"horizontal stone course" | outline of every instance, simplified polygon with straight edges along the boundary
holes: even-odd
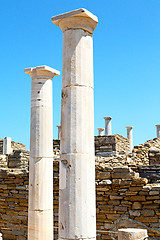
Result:
[[[156,239],[160,236],[159,221],[160,223],[160,213],[159,209],[160,201],[160,185],[158,182],[152,183],[145,178],[140,177],[146,170],[152,174],[159,171],[159,166],[139,166],[138,164],[140,160],[135,160],[135,165],[131,165],[127,166],[127,156],[118,154],[108,157],[96,157],[96,176],[97,224],[97,240],[106,239],[117,239],[117,232],[118,228],[126,226],[126,227],[147,228],[150,236]],[[22,240],[27,239],[27,227],[28,205],[28,162],[29,152],[25,150],[15,150],[11,155],[7,156],[6,161],[7,165],[3,165],[0,169],[0,229],[3,234],[4,240],[12,240],[10,239]],[[58,143],[54,150],[54,224],[55,240],[58,239],[58,208],[59,186],[59,154]],[[134,149],[133,154],[136,159],[140,159],[140,148],[142,151],[142,164],[144,160],[143,153],[149,151],[152,144],[148,143]],[[154,142],[155,146],[157,143],[157,139],[155,144],[155,140]],[[15,160],[19,163],[14,163]]]

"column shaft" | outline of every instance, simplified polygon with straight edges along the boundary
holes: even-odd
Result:
[[[156,125],[157,134],[157,138],[160,138],[160,125]]]
[[[5,137],[3,140],[3,154],[10,154],[12,151],[11,142],[11,138],[9,137]]]
[[[104,136],[104,128],[97,128],[98,130],[98,136]]]
[[[31,117],[30,140],[30,151],[29,174],[29,198],[28,221],[28,240],[44,240],[48,239],[53,240],[53,123],[52,100],[52,80],[53,76],[59,74],[54,72],[52,68],[48,70],[46,66],[29,69],[25,69],[25,72],[30,74],[32,78],[31,89]]]
[[[58,127],[58,140],[62,139],[61,138],[61,126],[60,125],[56,127]]]
[[[133,137],[132,130],[133,132],[133,127],[126,127],[127,129],[127,138],[129,141],[129,146],[130,150],[129,148],[129,153],[131,153],[133,149]]]
[[[105,121],[105,135],[107,136],[112,134],[111,125],[111,119],[113,118],[109,117],[104,117]]]
[[[65,240],[86,239],[91,240],[96,239],[96,217],[95,194],[95,167],[94,144],[94,117],[93,94],[93,46],[92,33],[86,30],[88,28],[83,26],[88,24],[92,21],[88,16],[88,20],[83,16],[70,18],[65,18],[60,22],[62,30],[64,22],[65,29],[63,32],[63,69],[62,92],[61,115],[61,125],[62,129],[61,136],[61,150],[60,173],[60,181],[59,192],[60,196],[59,201],[59,240]],[[73,25],[67,28],[66,23],[71,23],[72,20]]]

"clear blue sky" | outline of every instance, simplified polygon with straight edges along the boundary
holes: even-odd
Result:
[[[126,131],[125,127],[129,125],[133,126],[134,145],[141,143],[156,136],[156,131],[155,124],[160,124],[160,12],[160,0],[134,0],[130,1],[126,0],[90,0],[86,1],[80,0],[61,0],[57,1],[51,0],[26,0],[0,0],[0,63],[1,99],[0,138],[7,136],[12,138],[12,140],[25,143],[29,149],[30,121],[30,103],[31,81],[30,77],[24,73],[24,68],[33,67],[40,65],[47,65],[61,71],[62,74],[62,45],[63,37],[60,28],[52,24],[51,17],[55,15],[79,8],[85,8],[98,16],[99,22],[93,36],[94,40],[94,76],[95,98],[95,134],[96,136],[98,127],[104,127],[104,116],[112,116],[112,130],[113,134],[118,133],[126,137]],[[56,125],[60,124],[60,113],[61,87],[62,75],[53,79],[54,138],[57,138],[57,130]]]

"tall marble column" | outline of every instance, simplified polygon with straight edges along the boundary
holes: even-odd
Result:
[[[57,126],[58,130],[58,140],[62,139],[61,138],[61,125],[59,125]]]
[[[31,117],[30,140],[30,150],[29,173],[29,198],[28,221],[28,240],[44,240],[48,239],[53,240],[53,121],[52,98],[52,78],[56,75],[60,75],[59,71],[58,71],[47,66],[39,66],[34,68],[28,68],[23,71],[28,74],[29,74],[32,79],[31,88]]]
[[[118,232],[118,240],[144,240],[148,239],[148,237],[147,230],[145,229],[128,228],[127,228],[123,228],[125,229],[119,229]]]
[[[98,130],[98,136],[104,136],[104,128],[97,128]]]
[[[156,125],[157,134],[157,138],[160,138],[160,125]]]
[[[96,216],[95,193],[95,167],[94,144],[94,123],[93,88],[93,42],[92,35],[98,21],[97,17],[85,9],[79,9],[74,11],[53,17],[51,21],[62,29],[63,33],[63,69],[62,92],[61,115],[61,158],[60,162],[59,211],[59,240],[76,240],[80,239],[91,240],[96,239]]]
[[[105,135],[107,136],[112,134],[111,125],[111,121],[112,117],[104,117],[105,121]]]
[[[134,127],[130,126],[125,128],[127,128],[127,139],[129,140],[129,144],[130,150],[129,148],[129,153],[131,153],[133,148],[133,136],[132,132],[133,128]]]
[[[11,138],[9,137],[5,137],[3,140],[3,154],[8,154],[12,153],[11,140]]]

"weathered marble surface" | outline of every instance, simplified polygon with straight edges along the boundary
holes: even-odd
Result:
[[[52,78],[56,75],[60,75],[59,71],[58,71],[47,66],[40,66],[38,67],[25,69],[24,71],[31,76],[32,80],[31,89],[31,117],[30,140],[30,146],[29,177],[29,198],[28,221],[28,240],[40,240],[53,239],[53,121],[52,98]]]
[[[5,137],[3,140],[3,154],[10,154],[12,151],[11,142],[11,138],[9,137]]]
[[[92,34],[98,22],[97,17],[84,9],[80,9],[67,13],[52,18],[52,22],[60,27],[63,32],[63,69],[62,92],[61,115],[61,125],[62,129],[61,134],[61,149],[60,172],[60,188],[59,192],[60,196],[59,215],[59,240],[66,239],[96,239],[96,227],[95,184],[95,170],[94,147],[94,117],[93,94],[93,45]]]
[[[160,138],[160,125],[156,125],[157,137],[158,138]]]
[[[130,149],[129,152],[131,153],[133,149],[133,127],[131,126],[126,127],[127,129],[127,138],[129,142]]]
[[[112,117],[104,117],[105,121],[105,135],[107,136],[112,134],[111,123],[111,121]]]
[[[98,136],[104,136],[104,128],[97,128],[98,130]]]

